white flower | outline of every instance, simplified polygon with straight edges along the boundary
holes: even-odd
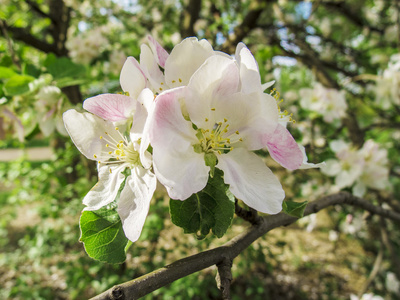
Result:
[[[335,120],[340,119],[344,117],[346,113],[347,105],[343,91],[339,91],[334,89],[329,89],[322,86],[321,84],[317,83],[313,89],[305,88],[300,90],[300,94],[301,98],[300,103],[302,107],[310,110],[322,115],[325,122],[331,123]]]
[[[210,171],[215,167],[224,171],[224,181],[229,185],[232,193],[251,207],[265,213],[278,213],[282,208],[284,193],[278,180],[255,153],[250,152],[267,146],[272,157],[283,165],[293,169],[298,168],[303,160],[303,156],[292,136],[284,127],[278,124],[278,111],[275,99],[267,94],[263,94],[258,71],[245,54],[238,62],[224,55],[211,55],[191,77],[187,86],[166,91],[158,96],[150,123],[150,138],[153,149],[154,169],[158,179],[165,185],[171,198],[183,200],[200,191],[206,186]],[[181,107],[182,101],[187,110],[185,117]],[[239,46],[239,54],[244,46]]]
[[[383,109],[387,109],[391,107],[391,105],[400,105],[400,53],[392,56],[389,62],[387,69],[383,71],[383,74],[377,78],[376,83],[376,100]]]
[[[397,294],[395,295],[400,295],[400,282],[397,278],[395,274],[391,272],[388,272],[386,275],[385,285],[387,290],[392,293]]]
[[[96,96],[85,100],[83,107],[91,113],[80,113],[74,110],[68,110],[63,117],[66,128],[77,148],[88,158],[98,162],[99,176],[99,181],[85,197],[83,203],[87,206],[86,210],[97,210],[102,207],[109,204],[115,200],[121,185],[125,179],[125,184],[121,192],[117,206],[117,210],[122,222],[124,232],[128,239],[134,242],[139,238],[146,217],[149,209],[150,202],[156,186],[156,178],[149,168],[143,165],[141,157],[150,155],[140,141],[147,116],[147,109],[153,98],[151,91],[145,89],[139,96],[137,101],[129,96],[106,94]],[[125,170],[131,171],[129,175],[125,178]]]

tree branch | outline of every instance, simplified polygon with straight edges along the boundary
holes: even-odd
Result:
[[[28,33],[30,29],[26,28],[20,28],[7,25],[7,24],[3,19],[4,26],[8,32],[12,33],[12,38],[16,40],[20,41],[41,51],[45,53],[57,53],[57,48],[52,44],[50,44],[44,41],[39,39]]]
[[[231,270],[232,266],[232,260],[230,259],[226,259],[221,262],[221,263],[217,264],[218,272],[216,279],[217,283],[217,287],[221,290],[222,294],[222,299],[225,300],[229,300],[231,299],[230,292],[230,287],[232,279],[232,274]]]
[[[190,0],[189,4],[183,12],[183,17],[181,34],[182,38],[185,38],[191,36],[195,36],[194,27],[195,22],[198,20],[200,11],[201,9],[202,1],[200,0]]]
[[[228,259],[232,260],[253,243],[257,239],[273,229],[282,226],[288,226],[299,219],[281,213],[280,214],[263,217],[260,224],[254,225],[222,246],[193,255],[180,260],[138,278],[113,287],[99,295],[95,296],[92,300],[136,299],[146,295],[176,280],[209,267],[213,265],[217,265]],[[324,197],[317,201],[312,202],[307,206],[304,216],[315,213],[330,206],[341,204],[346,204],[361,208],[372,213],[395,221],[400,223],[400,214],[374,205],[367,201],[346,192],[342,192]]]

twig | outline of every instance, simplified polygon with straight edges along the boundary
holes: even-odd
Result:
[[[256,240],[271,230],[278,227],[292,224],[299,219],[281,213],[277,215],[267,216],[262,218],[262,222],[258,225],[254,225],[222,246],[193,255],[177,261],[157,270],[133,280],[117,285],[102,293],[91,299],[93,300],[133,299],[137,299],[150,293],[176,280],[214,265],[217,265],[227,259],[232,260],[242,252]],[[305,211],[305,216],[319,211],[327,207],[339,204],[346,204],[361,208],[375,214],[395,221],[400,223],[400,214],[374,205],[365,200],[354,196],[346,192],[342,192],[324,197],[317,201],[311,202],[307,207]],[[123,295],[116,299],[116,294]]]
[[[21,66],[17,55],[16,55],[14,50],[12,41],[9,36],[8,33],[5,22],[1,18],[0,20],[0,24],[1,30],[7,42],[8,47],[11,54],[11,57],[14,64],[19,70],[21,70]]]
[[[257,225],[261,223],[262,221],[262,217],[257,214],[259,213],[255,210],[249,207],[249,210],[246,210],[239,205],[237,199],[235,199],[235,214],[239,217],[243,219],[253,225]]]
[[[217,287],[221,290],[222,294],[222,299],[225,300],[229,300],[231,299],[230,292],[230,287],[232,279],[232,274],[231,270],[232,266],[232,260],[230,259],[226,259],[221,262],[221,263],[217,264],[218,272],[217,277],[216,275]]]

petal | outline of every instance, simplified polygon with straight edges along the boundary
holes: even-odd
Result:
[[[199,41],[194,37],[184,39],[180,44],[179,44],[174,47],[170,55],[165,62],[165,78],[167,86],[175,87],[187,85],[192,75],[205,61],[209,57],[215,54],[211,45],[208,41],[204,40]]]
[[[99,168],[99,179],[96,184],[83,199],[83,204],[87,206],[86,210],[97,210],[104,206],[109,204],[114,201],[118,193],[118,191],[124,179],[124,176],[121,172],[125,169],[126,165],[113,166],[101,165]]]
[[[320,168],[326,165],[326,163],[324,162],[315,164],[313,163],[308,163],[308,159],[305,151],[305,147],[299,144],[298,143],[299,148],[302,152],[303,156],[303,162],[299,169],[305,169],[316,168]]]
[[[240,199],[249,206],[263,213],[276,214],[282,210],[282,204],[285,194],[279,181],[268,167],[264,163],[262,159],[255,154],[242,148],[237,148],[228,153],[219,156],[217,167],[224,172],[224,179],[225,183],[230,185],[230,190],[234,196]]]
[[[140,236],[146,217],[148,213],[151,200],[156,187],[156,176],[148,170],[139,167],[132,169],[132,175],[127,177],[125,185],[120,195],[120,198],[118,204],[117,211],[121,219],[124,232],[127,238],[133,242],[137,241]]]
[[[64,124],[67,131],[75,145],[83,155],[92,160],[96,160],[94,155],[98,155],[104,151],[106,143],[101,137],[108,131],[111,135],[116,131],[112,123],[104,120],[90,113],[80,113],[73,109],[64,112],[63,116]]]
[[[160,182],[166,186],[168,193],[171,198],[183,200],[188,198],[191,194],[199,191],[206,185],[208,177],[209,167],[205,166],[204,155],[194,152],[193,144],[198,143],[196,136],[196,131],[192,128],[192,124],[183,118],[179,100],[179,95],[182,89],[175,89],[157,96],[154,110],[150,119],[149,137],[153,148],[153,162],[155,173]]]
[[[215,123],[224,122],[226,120],[229,125],[228,129],[227,136],[232,135],[231,142],[240,138],[242,138],[245,146],[248,150],[257,150],[265,147],[264,136],[272,135],[277,125],[277,114],[269,113],[265,110],[266,106],[264,94],[260,93],[245,94],[243,93],[237,93],[226,97],[217,99],[211,103],[215,108],[214,117],[215,115]],[[271,111],[276,113],[275,101],[272,101]],[[233,145],[234,147],[239,145]]]
[[[210,109],[216,107],[211,107],[214,98],[216,101],[222,97],[226,97],[237,92],[239,84],[239,73],[236,63],[231,59],[220,55],[216,55],[211,57],[195,72],[190,80],[188,87],[188,92],[185,101],[188,112],[192,122],[198,126],[202,126],[205,118],[212,119],[212,112]]]
[[[238,62],[240,70],[241,90],[243,93],[261,92],[263,91],[261,84],[261,80],[257,62],[254,57],[251,53],[249,49],[243,43],[239,43],[236,49],[235,57]]]
[[[83,108],[88,111],[96,115],[101,118],[112,122],[116,122],[124,120],[132,116],[132,113],[135,109],[137,101],[130,97],[124,95],[116,94],[102,94],[86,99],[83,104]]]
[[[184,119],[181,109],[179,98],[184,90],[184,88],[177,88],[159,95],[155,101],[155,105],[150,121],[151,122],[149,131],[150,139],[153,148],[162,147],[160,148],[179,147],[183,146],[185,149],[189,144],[198,143],[198,139],[196,137],[196,131],[192,128],[192,124]]]
[[[170,197],[174,199],[184,200],[190,197],[193,193],[197,193],[205,187],[207,183],[210,168],[205,165],[204,154],[196,153],[191,145],[189,145],[185,148],[177,148],[164,149],[153,147],[153,164],[156,176],[161,183],[165,186]]]
[[[140,93],[146,86],[146,77],[136,59],[132,57],[128,57],[123,66],[121,70],[120,77],[120,83],[122,90],[129,93],[132,98],[136,99]]]
[[[288,169],[293,170],[298,169],[302,165],[303,161],[303,154],[298,145],[288,130],[282,125],[278,124],[273,134],[267,138],[267,147],[270,154],[272,158],[284,167]]]
[[[151,36],[147,36],[151,49],[154,54],[158,64],[159,65],[163,68],[165,67],[165,63],[169,55],[167,51]]]
[[[151,86],[154,91],[159,92],[166,88],[164,82],[164,76],[158,65],[155,57],[152,51],[146,44],[141,45],[140,64],[141,68],[149,81]]]
[[[330,159],[326,161],[325,166],[324,164],[321,168],[322,173],[329,176],[335,176],[341,172],[342,168],[340,163],[338,160],[334,159]]]

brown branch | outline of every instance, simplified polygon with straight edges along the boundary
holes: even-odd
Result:
[[[29,34],[29,29],[27,28],[22,28],[10,26],[3,20],[4,24],[4,26],[8,32],[12,34],[12,39],[20,41],[41,51],[45,53],[57,53],[57,48],[52,44],[50,44],[33,36],[33,35]]]
[[[254,225],[222,246],[193,255],[177,261],[157,270],[133,280],[117,285],[91,299],[94,300],[133,299],[137,299],[154,291],[181,278],[209,267],[213,265],[217,265],[228,259],[232,260],[253,243],[257,239],[273,229],[282,226],[286,226],[294,223],[298,219],[282,213],[264,217],[259,225]],[[307,207],[305,211],[305,216],[319,211],[330,206],[341,204],[351,205],[400,223],[400,214],[374,205],[367,201],[346,192],[342,192],[324,197],[317,201],[311,202]]]
[[[232,260],[230,259],[226,259],[221,262],[221,263],[217,264],[218,272],[216,279],[217,283],[217,287],[221,290],[222,294],[222,299],[225,300],[229,300],[231,299],[230,292],[230,287],[232,279],[232,274],[231,270],[232,266]]]
[[[235,199],[235,214],[239,217],[243,219],[253,225],[257,225],[261,223],[262,221],[262,217],[259,215],[258,215],[257,211],[249,207],[249,210],[246,210],[239,205],[237,199]]]
[[[196,34],[194,31],[194,25],[197,20],[198,20],[201,8],[202,2],[201,0],[190,0],[188,6],[184,9],[182,17],[182,27],[181,34],[182,38],[190,37],[191,36],[195,36]]]

